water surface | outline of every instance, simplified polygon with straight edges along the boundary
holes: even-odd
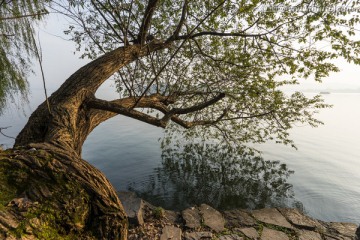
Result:
[[[288,206],[301,208],[313,217],[326,221],[344,221],[360,223],[360,214],[360,94],[336,94],[323,95],[327,102],[335,106],[331,109],[321,110],[319,117],[326,124],[316,129],[306,126],[298,126],[290,132],[299,150],[271,143],[263,144],[256,147],[263,152],[262,156],[251,156],[238,149],[225,151],[214,146],[186,145],[176,148],[161,149],[159,140],[163,135],[162,129],[122,116],[115,117],[97,127],[84,144],[82,157],[104,172],[117,190],[132,190],[154,204],[173,209],[181,209],[187,206],[204,202],[223,209],[235,207],[252,208],[271,206]],[[16,136],[26,122],[25,116],[14,109],[0,117],[0,127],[13,126],[5,131],[7,135]],[[42,92],[35,92],[30,109],[26,109],[27,115],[41,100]],[[13,140],[0,135],[0,143],[8,147],[12,146]]]

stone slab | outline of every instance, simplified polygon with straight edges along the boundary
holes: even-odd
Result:
[[[243,234],[247,237],[251,239],[254,239],[255,240],[259,238],[259,235],[256,229],[252,227],[247,227],[249,228],[236,228],[232,230],[238,232],[239,232]]]
[[[347,237],[354,238],[355,240],[356,233],[358,226],[357,224],[350,223],[332,222],[328,225],[333,229],[334,229],[342,235]]]
[[[210,228],[216,232],[220,232],[224,230],[225,224],[225,220],[221,213],[210,206],[205,204],[201,204],[199,208],[201,214],[203,219],[203,223]]]
[[[316,232],[313,231],[301,230],[299,232],[299,240],[322,240],[322,238],[320,234]]]
[[[143,225],[144,223],[144,218],[143,214],[144,202],[141,198],[137,197],[135,193],[131,192],[117,192],[117,194],[121,202],[128,217],[129,223],[137,225]]]
[[[160,237],[160,240],[181,240],[181,238],[182,232],[180,228],[173,226],[166,226],[162,229],[162,233]]]
[[[321,224],[317,221],[299,212],[300,211],[296,209],[280,208],[282,209],[278,209],[287,220],[294,225],[301,228],[305,228],[308,230],[314,230],[318,227],[319,228],[321,228]]]
[[[261,240],[289,240],[288,236],[284,233],[279,231],[274,230],[264,227],[261,236]]]
[[[292,225],[288,222],[284,216],[276,209],[272,208],[266,208],[264,209],[256,210],[252,211],[252,214],[258,221],[283,227],[291,229],[293,229]]]
[[[254,226],[256,223],[256,221],[251,217],[249,213],[243,210],[237,209],[233,210],[227,211],[224,212],[224,216],[226,220],[226,227],[229,228],[237,228],[247,226]]]
[[[185,232],[184,236],[185,240],[211,240],[213,238],[213,234],[210,232]]]
[[[182,211],[182,216],[185,221],[185,226],[192,229],[197,229],[201,227],[201,218],[199,210],[195,207],[191,207],[193,208],[189,208]]]
[[[172,225],[174,225],[181,222],[180,221],[181,216],[179,212],[172,211],[168,210],[165,210],[164,215],[164,220],[167,224]]]
[[[243,237],[241,237],[235,234],[230,234],[232,235],[223,235],[219,237],[219,240],[244,240]]]

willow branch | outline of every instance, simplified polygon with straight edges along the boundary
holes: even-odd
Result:
[[[36,17],[48,14],[48,12],[45,12],[41,13],[27,14],[18,16],[4,17],[0,17],[0,21],[7,20],[12,20],[31,17]]]

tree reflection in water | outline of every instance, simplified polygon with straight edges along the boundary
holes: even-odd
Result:
[[[140,184],[135,183],[129,184],[129,190],[134,191],[141,197],[157,206],[161,206],[167,209],[180,210],[190,206],[206,203],[221,210],[239,208],[251,209],[269,207],[293,207],[302,208],[302,204],[294,200],[294,196],[292,185],[286,182],[288,178],[293,172],[287,166],[276,161],[266,161],[261,157],[242,148],[204,143],[194,143],[179,147],[169,147],[163,149],[162,160],[162,166],[156,169],[156,174],[150,176],[148,182]]]

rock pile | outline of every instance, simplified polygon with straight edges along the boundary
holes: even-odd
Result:
[[[326,222],[313,219],[307,216],[295,209],[284,209],[270,208],[251,211],[238,209],[229,211],[220,212],[206,204],[186,209],[181,212],[168,211],[161,208],[155,207],[141,199],[136,197],[135,193],[121,192],[119,196],[129,217],[130,226],[128,240],[153,240],[157,239],[162,240],[210,240],[214,239],[223,240],[356,240],[360,240],[359,236],[360,230],[356,224],[350,223]]]

